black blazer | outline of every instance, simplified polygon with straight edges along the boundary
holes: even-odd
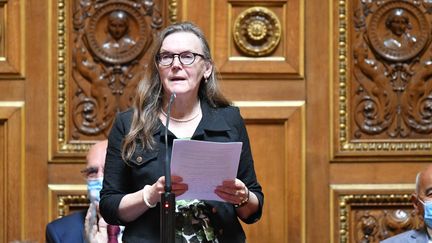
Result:
[[[145,185],[154,183],[163,173],[163,166],[165,158],[165,147],[164,132],[165,126],[160,122],[158,130],[153,135],[157,145],[153,151],[144,151],[139,144],[131,159],[125,163],[121,157],[121,151],[122,141],[130,129],[133,111],[129,110],[118,114],[110,132],[104,174],[103,188],[101,192],[100,211],[104,219],[110,224],[126,225],[123,236],[123,242],[159,242],[160,225],[159,206],[148,210],[134,221],[127,223],[120,220],[117,214],[120,201],[124,195],[141,190]],[[248,137],[244,122],[237,107],[230,106],[222,108],[213,108],[206,102],[201,100],[203,117],[191,139],[220,142],[230,142],[239,141],[243,143],[237,178],[243,181],[251,192],[255,193],[259,201],[259,210],[248,218],[244,223],[254,223],[261,217],[264,197],[261,187],[257,180],[254,168],[252,155]],[[223,233],[219,238],[220,242],[233,242],[237,243],[245,241],[245,235],[233,205],[228,203],[215,201],[207,201],[215,210],[215,214],[210,217],[212,221]],[[168,132],[169,152],[171,152],[172,142],[175,137],[174,133]]]

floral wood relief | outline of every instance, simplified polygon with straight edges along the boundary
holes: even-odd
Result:
[[[432,62],[430,26],[432,9],[428,1],[414,1],[361,1],[354,10],[353,23],[352,51],[353,59],[352,82],[350,87],[351,99],[352,131],[354,139],[423,139],[430,138],[432,131]]]
[[[134,96],[137,83],[143,78],[147,63],[145,54],[151,45],[154,32],[161,28],[163,20],[157,4],[153,1],[139,1],[81,0],[77,0],[73,12],[72,80],[71,91],[72,101],[70,105],[70,116],[73,122],[73,126],[71,134],[73,139],[80,139],[84,135],[88,137],[102,135],[106,136],[115,116],[116,112],[122,111],[130,107]]]
[[[423,223],[415,212],[410,201],[410,194],[394,195],[381,194],[383,195],[345,195],[339,197],[339,242],[377,243],[384,239],[409,230],[423,227]]]
[[[414,210],[408,210],[396,209],[394,210],[372,210],[358,211],[354,213],[356,221],[355,242],[367,243],[378,242],[382,240],[403,232],[419,227],[420,222],[413,211]]]

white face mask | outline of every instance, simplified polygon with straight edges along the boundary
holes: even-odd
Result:
[[[91,203],[98,202],[100,201],[100,192],[102,188],[103,182],[103,177],[101,177],[97,178],[87,179],[87,185],[88,193],[88,197]]]

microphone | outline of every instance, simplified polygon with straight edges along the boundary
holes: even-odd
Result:
[[[164,166],[165,172],[165,191],[167,192],[171,192],[171,185],[170,166],[170,157],[168,151],[168,135],[167,137],[168,131],[169,122],[170,120],[171,106],[174,101],[174,100],[176,97],[175,93],[172,93],[168,104],[165,128],[165,154],[165,168]]]
[[[172,188],[171,181],[170,162],[170,158],[168,150],[168,129],[170,118],[171,106],[176,96],[175,93],[172,93],[168,104],[166,119],[165,130],[165,164],[164,168],[165,182],[165,191],[161,196],[161,202],[160,217],[161,221],[160,226],[160,235],[161,243],[173,243],[175,240],[175,194],[171,192]]]

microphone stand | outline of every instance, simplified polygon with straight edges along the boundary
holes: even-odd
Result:
[[[161,221],[160,226],[160,235],[161,243],[174,243],[175,239],[175,194],[171,192],[171,184],[170,158],[168,152],[168,136],[167,136],[171,110],[171,105],[175,99],[175,95],[176,94],[172,93],[168,104],[166,120],[165,133],[165,164],[164,168],[165,180],[165,192],[161,196],[161,200],[160,217]]]

